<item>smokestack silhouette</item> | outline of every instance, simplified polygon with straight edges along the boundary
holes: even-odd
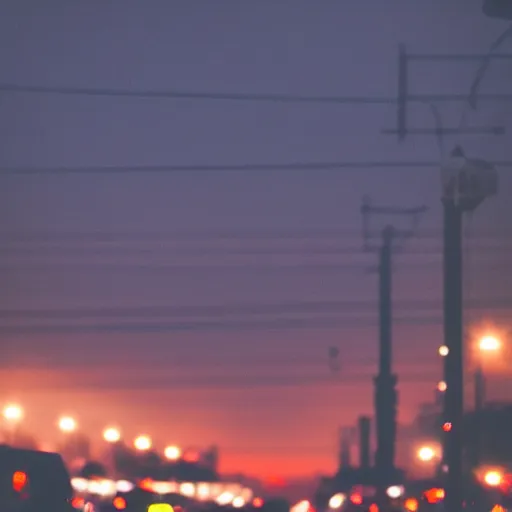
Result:
[[[371,463],[370,458],[370,441],[371,419],[366,416],[361,416],[359,419],[359,451],[360,467],[365,469],[369,468]]]
[[[339,468],[347,468],[351,466],[351,459],[350,455],[351,447],[351,429],[345,428],[340,428],[340,440],[339,463]]]

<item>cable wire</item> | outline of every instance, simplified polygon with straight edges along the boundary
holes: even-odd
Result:
[[[128,97],[144,99],[208,100],[221,101],[287,103],[346,104],[373,105],[388,105],[397,103],[396,97],[378,96],[317,96],[282,94],[269,94],[201,91],[141,89],[103,88],[41,85],[29,85],[4,82],[0,84],[0,92],[16,94],[38,94],[68,96],[99,97]],[[408,101],[420,103],[427,102],[467,102],[467,94],[429,94],[419,95],[408,95]],[[512,94],[486,94],[478,96],[480,100],[495,101],[507,101],[512,100]]]
[[[99,324],[86,324],[74,325],[41,323],[41,324],[11,326],[7,325],[0,326],[0,333],[6,336],[60,335],[81,334],[94,334],[101,333],[105,334],[138,333],[150,334],[155,333],[186,332],[204,332],[269,331],[292,330],[348,329],[376,327],[379,319],[370,317],[364,318],[355,318],[315,317],[317,318],[277,318],[258,320],[235,320],[231,321],[221,320],[159,322],[122,322]],[[394,318],[395,325],[419,326],[442,326],[442,316],[436,316],[414,317],[407,316]],[[510,311],[494,313],[496,317],[510,317]]]
[[[199,305],[119,307],[93,307],[37,309],[0,309],[0,319],[45,320],[72,320],[122,318],[129,319],[142,318],[156,318],[182,316],[188,317],[199,316],[212,316],[217,318],[232,315],[272,315],[290,313],[302,314],[309,313],[344,313],[365,312],[376,313],[378,309],[378,303],[370,300],[321,300],[317,301],[302,301],[280,302],[238,303]],[[397,311],[418,312],[442,311],[442,301],[436,300],[410,298],[402,301],[395,301],[394,307]],[[495,309],[508,310],[512,309],[512,296],[490,298],[470,301],[466,307],[472,310],[485,309]]]
[[[127,241],[159,241],[167,239],[173,241],[232,240],[257,240],[266,239],[280,241],[284,239],[299,240],[310,238],[315,240],[329,238],[339,241],[340,237],[353,239],[359,242],[361,237],[361,230],[357,228],[334,227],[330,228],[320,227],[310,228],[266,228],[238,229],[234,228],[205,230],[186,230],[161,232],[126,230],[90,231],[6,231],[0,232],[0,237],[3,241],[16,242],[35,241],[39,242],[66,241],[79,241],[84,240],[96,242],[110,242],[118,240]],[[487,231],[474,232],[472,236],[482,239],[490,240],[512,236],[512,231]],[[420,228],[415,238],[425,239],[432,238],[442,240],[442,230],[435,228]],[[379,237],[381,235],[380,231],[375,230]]]
[[[437,171],[439,167],[439,161],[423,161],[419,160],[405,161],[378,161],[343,161],[321,162],[303,162],[277,163],[215,164],[196,164],[145,165],[81,166],[74,167],[70,166],[62,167],[57,166],[47,167],[32,167],[20,166],[12,167],[4,166],[0,167],[0,175],[46,175],[79,174],[98,174],[161,173],[204,172],[265,172],[288,171],[292,172],[309,171],[343,171],[366,170],[393,170],[409,168],[430,168]],[[498,167],[512,167],[512,160],[500,160],[500,161],[489,162]]]

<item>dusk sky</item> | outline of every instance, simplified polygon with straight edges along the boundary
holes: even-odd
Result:
[[[102,427],[116,422],[130,439],[140,432],[152,435],[158,446],[219,444],[222,470],[285,475],[331,471],[336,463],[337,427],[354,424],[359,414],[372,412],[377,353],[377,276],[372,272],[378,256],[363,253],[360,207],[364,194],[380,205],[429,206],[416,235],[395,258],[395,365],[400,381],[400,420],[408,423],[421,402],[429,401],[442,371],[436,348],[442,343],[441,188],[439,166],[319,169],[148,172],[13,175],[13,168],[65,168],[141,166],[206,166],[346,162],[439,162],[442,156],[434,136],[410,136],[401,144],[381,130],[395,128],[396,107],[390,104],[353,104],[53,95],[0,92],[0,264],[3,292],[0,296],[0,402],[17,401],[25,406],[27,428],[45,440],[56,440],[55,420],[61,413],[72,413],[99,447]],[[0,83],[35,86],[333,97],[396,97],[398,43],[405,43],[410,53],[485,53],[507,24],[483,17],[479,0],[384,1],[150,2],[134,1],[82,2],[53,1],[0,3]],[[506,331],[512,308],[512,166],[500,167],[500,194],[482,205],[467,224],[465,280],[469,322],[491,321]],[[423,62],[410,65],[411,94],[466,94],[477,67],[477,62]],[[445,127],[457,127],[464,109],[468,126],[503,126],[512,131],[511,103],[481,101],[473,112],[460,103],[438,105]],[[445,150],[462,143],[469,155],[494,161],[512,161],[509,134],[445,137]],[[509,93],[512,79],[511,62],[494,61],[482,84],[481,93]],[[435,123],[429,105],[410,104],[410,127],[431,129]],[[503,399],[512,392],[511,381],[504,376],[490,380],[491,399]],[[340,347],[341,372],[336,376],[329,371],[328,347]],[[378,232],[390,219],[374,218],[373,227]],[[407,229],[410,220],[397,218],[396,226]],[[512,53],[512,40],[500,50]]]

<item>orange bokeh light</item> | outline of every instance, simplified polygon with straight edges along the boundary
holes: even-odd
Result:
[[[28,478],[25,472],[20,471],[16,471],[13,475],[12,479],[12,483],[13,489],[17,492],[21,492],[24,488],[26,485]]]
[[[485,364],[491,366],[490,370],[493,369],[497,370],[501,365],[505,358],[500,357],[507,348],[507,340],[509,337],[507,331],[489,322],[485,322],[471,328],[469,333],[471,341],[470,351],[471,357],[471,362],[473,366],[479,367]]]

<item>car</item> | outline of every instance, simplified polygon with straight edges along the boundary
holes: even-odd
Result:
[[[7,445],[0,445],[0,511],[5,512],[73,512],[77,510],[72,506],[73,492],[70,480],[70,476],[62,459],[59,454],[32,450],[15,448]]]

